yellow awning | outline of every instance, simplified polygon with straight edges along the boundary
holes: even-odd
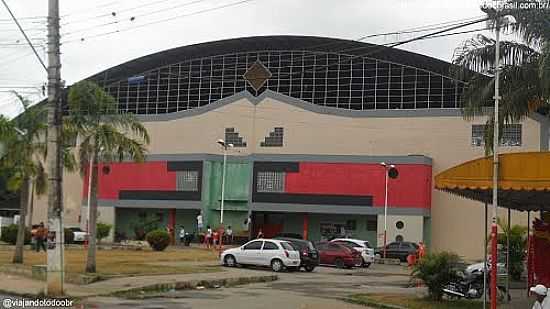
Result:
[[[520,210],[550,210],[550,152],[526,152],[522,153],[499,154],[499,206],[512,208]],[[493,160],[491,156],[466,162],[446,170],[435,176],[435,188],[468,198],[488,203],[492,203],[492,192]]]

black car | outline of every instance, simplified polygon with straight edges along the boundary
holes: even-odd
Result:
[[[393,242],[386,245],[386,258],[398,258],[403,262],[407,262],[407,256],[411,254],[416,254],[419,247],[416,243],[411,242],[407,242]],[[375,255],[382,257],[384,257],[384,247],[380,247],[375,250]]]
[[[317,249],[314,244],[310,241],[302,239],[286,237],[275,237],[274,239],[284,240],[290,242],[300,253],[300,261],[301,259],[300,267],[302,267],[308,272],[312,271],[319,265],[320,261],[319,253]]]

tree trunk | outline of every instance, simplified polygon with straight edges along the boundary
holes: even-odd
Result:
[[[89,273],[96,273],[96,241],[97,237],[96,234],[97,228],[96,224],[97,218],[97,196],[98,174],[98,168],[97,159],[94,159],[94,162],[91,173],[92,173],[90,198],[90,211],[89,209],[90,216],[88,226],[89,224],[88,239],[88,253],[85,271]],[[97,158],[97,155],[93,157]]]
[[[30,194],[29,210],[28,217],[27,226],[31,228],[32,229],[33,210],[34,206],[34,201],[35,185],[34,181],[30,181],[30,187],[31,185]]]
[[[30,178],[24,178],[22,184],[20,191],[20,216],[19,220],[15,251],[13,259],[13,263],[22,264],[23,262],[23,256],[25,236],[26,226],[26,218],[29,198],[29,194]]]

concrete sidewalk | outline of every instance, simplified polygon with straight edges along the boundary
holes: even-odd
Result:
[[[141,291],[192,289],[198,286],[229,286],[250,283],[274,281],[279,278],[273,274],[269,272],[235,268],[226,268],[223,272],[170,275],[141,276],[116,278],[84,285],[65,284],[65,292],[68,297],[79,298],[83,298],[95,296],[118,295],[126,293],[137,293]],[[0,280],[0,293],[13,295],[35,297],[44,293],[45,282],[30,279],[25,277],[3,274],[2,277],[5,280]]]

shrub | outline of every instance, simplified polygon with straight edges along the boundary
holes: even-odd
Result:
[[[72,230],[65,228],[64,231],[64,243],[66,244],[70,244],[74,242],[74,232]]]
[[[110,231],[112,227],[112,225],[103,223],[97,223],[97,225],[96,230],[97,228],[96,237],[99,243],[101,240],[109,236]]]
[[[463,270],[463,265],[458,255],[454,253],[446,252],[442,252],[440,253],[436,253],[428,254],[415,265],[411,274],[412,278],[421,280],[428,288],[429,296],[434,300],[441,300],[443,293],[443,287],[452,281],[458,279],[458,272]]]
[[[166,249],[170,243],[170,238],[169,233],[163,230],[158,229],[150,232],[145,236],[146,240],[152,248],[153,250],[158,251],[162,251]]]
[[[2,227],[0,240],[9,244],[14,245],[16,244],[17,237],[18,225],[14,224],[13,224],[3,227]],[[25,239],[24,243],[29,244],[31,240],[31,233],[29,229],[27,227],[25,234]]]
[[[508,226],[500,217],[497,221],[498,224],[504,232],[504,233],[498,235],[497,242],[502,245],[505,249],[507,245],[507,236],[510,235],[510,248],[509,252],[510,264],[510,275],[513,280],[519,281],[523,272],[524,268],[524,261],[526,257],[525,251],[527,244],[527,226],[513,225],[510,229]]]

